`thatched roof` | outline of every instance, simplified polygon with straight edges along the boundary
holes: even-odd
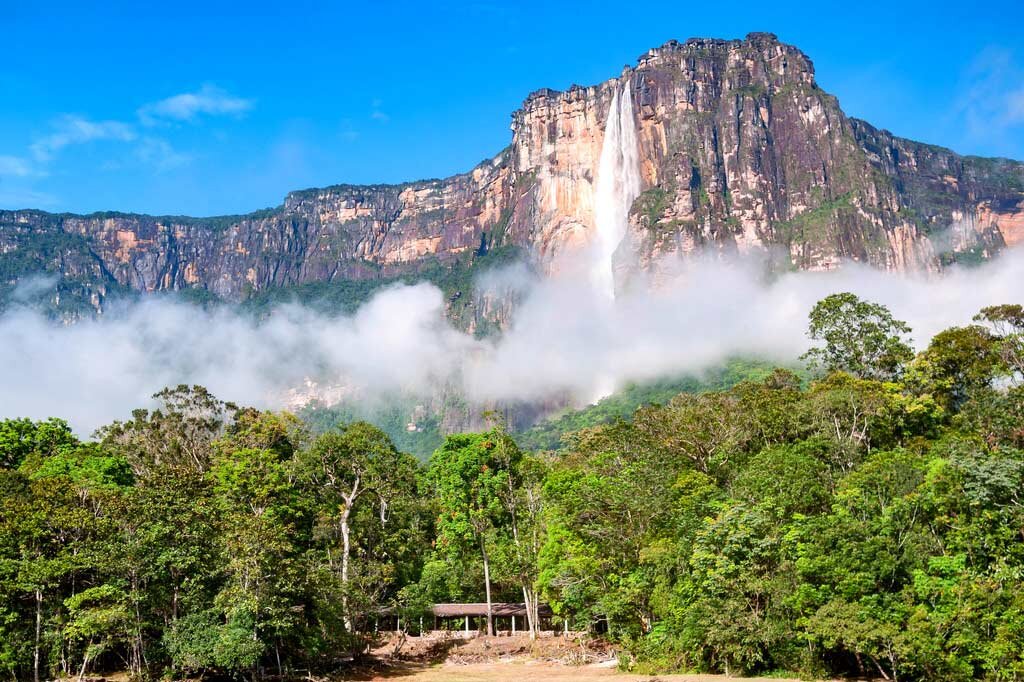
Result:
[[[480,617],[485,617],[487,613],[487,603],[452,603],[450,604],[436,604],[431,608],[434,615],[440,617],[463,617],[467,616]],[[525,603],[511,603],[497,602],[492,604],[492,615],[502,617],[519,616],[526,617]],[[550,617],[553,613],[550,607],[545,604],[538,604],[538,615],[542,617]]]

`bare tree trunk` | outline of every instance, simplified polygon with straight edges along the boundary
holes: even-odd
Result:
[[[531,640],[538,638],[539,628],[538,601],[538,594],[524,585],[522,588],[527,619],[529,634]]]
[[[349,608],[348,590],[349,586],[349,570],[351,546],[349,519],[355,500],[359,493],[360,479],[356,478],[350,494],[344,497],[345,502],[340,521],[343,544],[343,550],[341,564],[342,598],[342,605],[343,621],[346,629],[349,633],[353,632],[353,621]]]
[[[344,624],[347,631],[352,633],[352,622],[349,611],[348,588],[349,571],[350,549],[350,529],[348,521],[350,509],[347,505],[342,515],[341,524],[341,528],[343,543],[343,551],[341,563],[342,601],[342,611]]]
[[[491,594],[491,585],[489,567],[489,558],[485,546],[483,538],[481,538],[480,543],[483,560],[487,613],[487,633],[490,637],[494,635]]]
[[[536,591],[532,591],[532,595],[531,612],[533,616],[534,628],[534,637],[539,636],[540,627],[539,612],[539,596]]]
[[[132,573],[132,590],[134,606],[135,624],[135,631],[132,646],[132,662],[133,672],[136,677],[142,677],[142,672],[144,667],[148,667],[145,650],[145,643],[142,630],[143,630],[141,614],[139,606],[139,587],[137,574],[134,570]]]
[[[90,639],[89,645],[86,646],[86,651],[83,655],[83,660],[81,668],[78,677],[79,682],[83,680],[87,666],[89,658],[88,654],[89,646],[92,643]]]
[[[39,682],[40,645],[41,637],[42,605],[43,599],[41,589],[35,590],[36,608],[35,638],[34,651],[34,656],[33,669],[35,682]]]
[[[524,600],[524,605],[527,619],[527,623],[530,639],[535,639],[536,636],[535,631],[535,624],[531,604],[530,594],[525,584],[522,589]]]

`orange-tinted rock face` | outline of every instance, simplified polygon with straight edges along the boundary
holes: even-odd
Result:
[[[652,49],[617,77],[595,86],[534,92],[512,116],[512,145],[467,173],[445,179],[400,185],[340,186],[294,192],[276,209],[237,217],[189,219],[128,215],[61,216],[32,211],[0,213],[0,255],[20,249],[22,261],[61,271],[65,278],[82,283],[92,300],[117,287],[142,291],[198,287],[236,301],[254,291],[307,282],[387,276],[407,272],[432,259],[450,261],[479,249],[508,244],[524,248],[545,268],[557,267],[560,256],[580,251],[595,239],[595,194],[609,108],[616,92],[629,92],[642,192],[630,208],[626,237],[615,255],[616,271],[623,274],[697,251],[764,255],[802,269],[829,269],[852,260],[891,270],[933,269],[962,251],[980,251],[986,256],[1023,241],[1024,165],[1008,161],[961,157],[947,150],[902,139],[844,115],[835,99],[817,87],[809,58],[767,34],[752,34],[743,40],[692,40]]]
[[[1024,241],[1024,199],[1015,204],[1008,204],[1000,208],[993,208],[992,202],[984,202],[977,207],[977,223],[980,225],[994,227],[999,233],[1006,246],[1012,247]]]

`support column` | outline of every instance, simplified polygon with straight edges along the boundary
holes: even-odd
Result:
[[[513,614],[511,617],[512,622],[511,626],[511,630],[512,634],[516,634],[516,616]]]
[[[470,616],[467,615],[465,619],[465,632],[468,636],[470,632]]]

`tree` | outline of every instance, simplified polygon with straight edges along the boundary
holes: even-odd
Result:
[[[705,474],[724,474],[732,460],[743,453],[754,434],[740,398],[732,392],[709,392],[698,394],[680,394],[670,400],[665,407],[644,407],[633,416],[639,432],[653,446],[689,459],[695,468]]]
[[[672,580],[664,575],[674,569],[664,566],[674,562],[670,539],[691,520],[688,511],[707,511],[703,503],[711,478],[697,470],[687,451],[689,440],[665,442],[647,435],[653,433],[672,433],[671,427],[655,424],[657,409],[649,408],[644,417],[650,421],[641,426],[620,422],[574,434],[571,449],[552,465],[544,484],[544,493],[547,536],[539,556],[540,584],[556,612],[573,614],[587,622],[604,621],[613,632],[634,635],[650,631],[654,620],[654,601]],[[688,497],[697,490],[696,499]]]
[[[1006,375],[1008,371],[1001,349],[1000,339],[982,326],[972,325],[965,327],[956,327],[945,330],[933,337],[927,349],[917,357],[912,368],[916,378],[924,383],[924,388],[943,396],[943,403],[953,409],[959,408],[970,394],[990,386],[997,377]]]
[[[505,542],[499,545],[503,560],[499,563],[521,587],[527,618],[527,624],[531,639],[536,638],[539,632],[539,600],[537,590],[537,564],[544,528],[542,486],[547,467],[538,459],[525,457],[501,422],[492,429],[496,441],[495,458],[498,466],[507,473],[504,489],[501,494],[501,500],[507,514],[510,536],[504,536]]]
[[[273,651],[280,671],[280,641],[296,633],[306,586],[301,540],[308,534],[308,519],[297,487],[293,484],[290,461],[294,448],[279,436],[288,417],[254,412],[247,417],[246,428],[230,431],[212,447],[215,453],[209,473],[220,519],[219,539],[225,579],[214,601],[225,617],[220,642],[233,660],[256,661],[261,653]]]
[[[484,584],[487,607],[487,634],[494,635],[491,580],[491,549],[497,535],[508,530],[509,519],[508,510],[502,502],[518,464],[518,458],[513,451],[498,446],[506,435],[498,429],[483,433],[449,435],[438,450],[431,456],[428,477],[437,498],[439,514],[436,524],[438,537],[437,543],[441,550],[456,553],[469,549],[480,552],[484,573]]]
[[[803,357],[812,368],[828,372],[843,371],[864,379],[891,380],[899,378],[906,363],[913,359],[913,350],[904,337],[912,331],[904,322],[894,319],[886,306],[861,300],[852,293],[831,294],[816,304],[810,313],[808,335],[812,340],[823,342],[824,346],[812,348]]]
[[[411,457],[399,452],[384,432],[365,422],[356,422],[318,436],[310,447],[299,454],[298,469],[310,490],[320,499],[323,521],[340,535],[341,547],[339,560],[327,559],[340,578],[343,621],[348,631],[353,632],[357,614],[352,607],[352,575],[353,551],[359,529],[353,529],[353,522],[364,508],[370,513],[359,519],[367,526],[376,525],[385,530],[392,522],[392,515],[416,493],[416,463]],[[387,548],[367,546],[365,550],[383,555]]]
[[[31,456],[46,456],[65,449],[76,447],[79,441],[73,434],[67,422],[59,419],[52,418],[44,421],[34,422],[28,419],[8,419],[0,420],[0,468],[15,469]]]
[[[144,477],[154,472],[168,473],[172,471],[204,474],[209,469],[213,443],[233,420],[238,411],[237,406],[219,400],[202,386],[180,385],[174,388],[166,388],[152,396],[162,404],[156,410],[138,409],[133,411],[131,421],[115,422],[98,430],[96,435],[105,445],[119,449],[128,460],[137,476]]]
[[[1015,377],[1018,381],[1024,378],[1024,306],[1017,304],[1005,304],[984,308],[973,320],[989,324],[1000,341],[999,346],[1000,354],[1004,362],[1014,373]]]

